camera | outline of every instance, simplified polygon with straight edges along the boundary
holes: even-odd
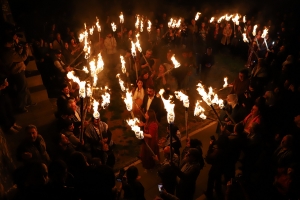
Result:
[[[124,176],[126,171],[125,170],[123,167],[121,170],[120,168],[120,171],[118,175],[117,174],[116,179],[118,182],[122,182]]]
[[[158,184],[158,188],[159,192],[162,192],[163,190],[163,186],[160,182],[160,184]]]

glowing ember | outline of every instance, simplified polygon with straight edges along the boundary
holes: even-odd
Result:
[[[195,16],[195,17],[196,22],[199,18],[201,14],[200,12],[197,12]]]
[[[175,55],[174,53],[172,57],[171,58],[172,63],[173,61],[174,67],[174,68],[178,68],[181,64],[175,59]]]
[[[85,65],[83,68],[83,70],[85,73],[89,73],[88,69]]]
[[[115,76],[119,79],[119,83],[122,91],[124,92],[126,89],[124,85],[124,81],[122,79],[121,81],[120,74],[118,74]]]
[[[184,107],[188,108],[189,106],[189,100],[188,96],[183,93],[180,91],[175,91],[174,93],[177,99],[178,99],[183,102]]]
[[[101,95],[102,99],[102,101],[101,105],[103,108],[103,109],[107,107],[109,105],[110,101],[110,94],[107,92],[105,92],[104,95]]]
[[[120,22],[121,24],[124,23],[124,17],[122,12],[121,11],[119,18],[120,18]]]
[[[224,79],[224,83],[223,88],[227,87],[228,85],[228,81],[227,83],[228,78],[226,76]]]
[[[215,18],[213,17],[211,17],[210,22],[211,24],[213,22]]]
[[[123,56],[120,56],[121,61],[121,65],[122,73],[126,73],[125,61]]]
[[[206,115],[204,114],[205,110],[203,107],[201,107],[200,103],[203,101],[197,100],[194,112],[194,116],[198,116],[203,119],[206,119]]]
[[[165,90],[164,89],[160,89],[159,93],[164,104],[165,108],[167,112],[167,117],[168,123],[173,123],[175,119],[175,114],[174,110],[175,104],[171,102],[172,96],[171,97],[170,95],[168,100],[164,99],[163,94]]]
[[[150,20],[148,20],[148,25],[147,30],[150,34],[151,31],[151,28],[152,24]]]
[[[117,31],[116,30],[116,26],[114,22],[112,22],[111,25],[113,32]]]
[[[132,110],[133,101],[132,98],[132,94],[128,89],[126,92],[126,98],[124,98],[124,101],[126,105],[127,110],[130,111]]]
[[[257,25],[254,25],[252,34],[254,35],[252,36],[256,36],[256,33]]]
[[[95,119],[99,119],[100,118],[100,114],[98,110],[99,102],[94,99],[93,104],[93,116]]]

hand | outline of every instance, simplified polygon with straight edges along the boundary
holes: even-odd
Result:
[[[232,125],[232,123],[233,122],[229,121],[225,124],[230,125]]]
[[[226,126],[221,126],[220,128],[223,133],[226,129]]]
[[[22,158],[25,160],[33,158],[32,157],[32,153],[28,152],[24,152],[22,155]]]
[[[73,70],[73,68],[69,66],[67,66],[66,69],[67,72],[69,72]]]
[[[159,156],[155,155],[151,157],[154,159],[152,160],[159,161],[158,157]]]
[[[214,142],[214,140],[210,140],[209,144],[212,145]]]

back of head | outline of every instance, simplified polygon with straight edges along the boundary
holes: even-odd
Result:
[[[190,148],[193,148],[202,147],[202,142],[200,140],[196,139],[190,139]]]
[[[138,171],[137,167],[133,166],[130,166],[126,171],[126,173],[127,179],[129,183],[132,182],[133,182],[137,179],[138,175]]]
[[[190,148],[188,152],[190,157],[192,157],[193,160],[197,162],[199,162],[199,159],[201,155],[200,156],[200,151],[196,148]]]
[[[48,170],[50,180],[55,181],[59,181],[64,182],[67,176],[67,166],[65,162],[61,160],[57,160],[52,162],[51,162],[49,166],[49,172]]]

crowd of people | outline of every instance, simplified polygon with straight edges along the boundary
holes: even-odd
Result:
[[[134,22],[122,24],[115,33],[111,31],[111,18],[107,17],[100,39],[97,34],[90,36],[92,46],[90,55],[95,56],[101,51],[106,68],[112,71],[119,62],[119,54],[123,55],[126,62],[126,74],[122,75],[123,80],[132,85],[133,109],[142,119],[139,125],[144,131],[144,138],[139,156],[146,171],[157,168],[163,186],[158,199],[177,199],[184,200],[193,199],[196,188],[196,181],[205,163],[211,165],[205,194],[207,199],[299,199],[300,175],[299,159],[300,131],[300,111],[299,102],[300,92],[299,47],[293,44],[297,42],[296,31],[290,15],[284,15],[277,25],[258,16],[236,26],[231,21],[211,22],[207,11],[197,22],[194,18],[196,12],[182,21],[180,28],[168,29],[168,23],[171,16],[150,12],[147,18],[153,22],[149,34],[146,29],[142,33],[134,26]],[[145,199],[144,188],[140,182],[138,169],[134,166],[129,167],[118,179],[123,183],[121,188],[116,187],[114,171],[115,157],[113,149],[115,145],[108,124],[93,116],[91,122],[85,121],[80,106],[78,84],[68,78],[66,74],[87,64],[82,53],[83,45],[78,39],[79,28],[70,26],[57,29],[63,26],[57,22],[52,25],[46,33],[34,39],[30,50],[28,44],[19,43],[17,34],[13,31],[6,30],[1,52],[0,101],[0,124],[4,132],[14,134],[23,128],[17,124],[14,116],[16,112],[28,112],[26,107],[35,105],[30,96],[25,77],[26,64],[34,57],[46,88],[57,97],[57,110],[55,114],[57,121],[57,133],[53,136],[56,146],[56,152],[51,155],[47,152],[46,143],[35,125],[31,124],[25,127],[26,137],[19,145],[17,151],[17,159],[23,164],[15,170],[13,177],[15,185],[2,196],[6,199],[139,199]],[[208,151],[203,153],[201,140],[187,138],[187,146],[182,149],[179,129],[174,125],[167,132],[166,141],[163,147],[164,158],[159,157],[158,132],[166,117],[162,101],[157,93],[159,89],[164,88],[166,94],[171,94],[178,90],[188,91],[194,86],[193,76],[206,85],[208,73],[215,64],[214,54],[220,53],[244,58],[245,63],[234,82],[230,84],[232,89],[219,116],[220,121],[216,131],[218,138],[211,137]],[[131,55],[131,42],[137,40],[136,35],[138,31],[144,55],[137,52],[137,56]],[[174,53],[181,66],[175,69],[171,59]],[[269,31],[265,38],[260,37],[266,25]],[[243,32],[249,40],[249,44],[243,41]],[[84,73],[77,70],[77,75],[83,77]],[[253,31],[253,25],[257,25],[255,35]],[[143,26],[147,27],[147,19]],[[219,16],[218,10],[214,15]]]

